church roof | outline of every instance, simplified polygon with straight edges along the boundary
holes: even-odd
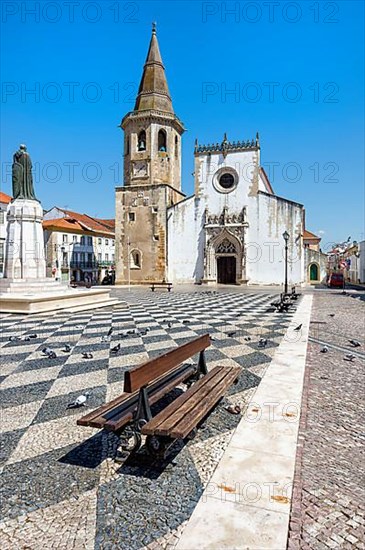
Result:
[[[315,234],[307,230],[304,230],[303,235],[303,239],[308,240],[312,240],[321,241],[321,237],[316,236]]]
[[[165,73],[165,69],[163,65],[158,43],[155,24],[153,24],[152,31],[152,35],[146,60],[144,67],[143,72],[134,109],[136,111],[154,110],[174,113]]]

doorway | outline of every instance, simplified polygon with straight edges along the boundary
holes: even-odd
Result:
[[[217,258],[217,282],[223,284],[236,284],[236,258],[233,256],[222,256]]]
[[[310,281],[318,281],[319,277],[318,276],[318,266],[314,263],[310,265]]]

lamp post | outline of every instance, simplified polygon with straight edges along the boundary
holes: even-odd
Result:
[[[130,292],[131,279],[130,268],[130,240],[128,236],[127,245],[127,253],[128,277],[128,291]]]
[[[288,243],[290,235],[287,231],[285,231],[282,236],[283,236],[285,243],[285,277],[284,294],[285,296],[288,292]]]

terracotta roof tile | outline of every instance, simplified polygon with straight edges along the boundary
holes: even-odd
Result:
[[[7,195],[7,194],[0,191],[0,202],[2,203],[9,204],[11,202],[12,198],[11,196]]]

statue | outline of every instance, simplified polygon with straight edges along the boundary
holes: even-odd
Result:
[[[13,155],[12,176],[12,185],[13,201],[18,198],[25,199],[36,200],[33,184],[32,171],[32,165],[31,160],[25,145],[20,145],[19,150]]]

